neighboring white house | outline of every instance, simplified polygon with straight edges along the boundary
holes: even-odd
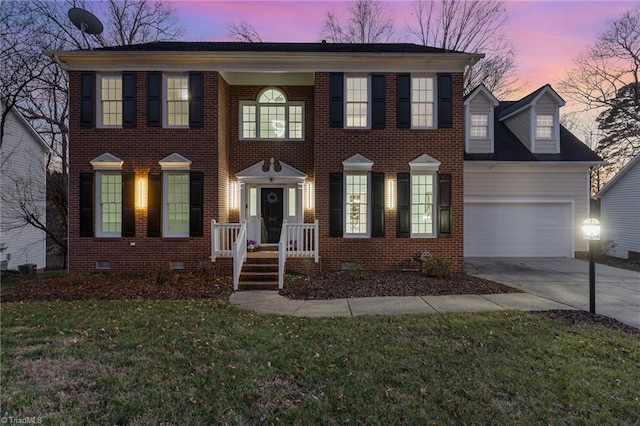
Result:
[[[608,251],[610,255],[621,258],[640,258],[640,153],[628,163],[598,192],[597,196],[601,201],[601,239],[603,243],[611,242],[612,244]]]
[[[589,167],[602,163],[598,156],[559,123],[559,108],[565,104],[562,98],[547,84],[516,102],[499,102],[482,84],[465,97],[465,109],[467,125],[464,171],[464,252],[466,257],[574,257],[575,253],[587,251],[587,246],[581,235],[582,221],[589,216],[590,182]]]
[[[0,258],[3,268],[16,269],[22,264],[35,264],[38,269],[46,268],[46,236],[44,232],[29,225],[25,225],[21,206],[24,206],[38,218],[41,223],[46,223],[46,184],[45,155],[49,150],[46,144],[18,111],[14,108],[9,111],[5,125],[4,135],[0,152],[0,190],[1,194],[0,217]],[[4,111],[4,102],[0,102],[0,112]]]

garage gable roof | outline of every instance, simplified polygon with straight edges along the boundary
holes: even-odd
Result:
[[[640,154],[638,154],[630,161],[596,194],[596,198],[600,198],[608,191],[613,187],[630,171],[640,162]]]

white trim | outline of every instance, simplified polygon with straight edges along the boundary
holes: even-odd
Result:
[[[303,183],[307,177],[307,174],[281,161],[279,162],[281,170],[279,172],[275,170],[275,159],[271,156],[269,169],[265,172],[263,169],[265,161],[261,161],[239,172],[235,176],[242,185],[244,182],[250,183],[282,184],[293,183]]]
[[[191,160],[188,159],[175,152],[159,161],[160,166],[163,171],[169,171],[173,170],[180,171],[186,171],[190,170]]]
[[[409,212],[410,218],[409,222],[410,226],[410,238],[437,238],[436,226],[438,222],[438,215],[437,190],[438,185],[437,170],[420,170],[422,169],[415,170],[411,170],[409,182],[410,210]],[[431,199],[432,214],[431,233],[418,233],[413,231],[413,201],[412,197],[413,193],[413,176],[421,176],[419,175],[432,176],[432,201]]]
[[[112,154],[108,153],[104,153],[90,161],[90,163],[95,171],[110,170],[122,170],[122,168],[124,161]]]
[[[305,116],[305,105],[303,101],[289,101],[284,90],[275,86],[268,86],[259,92],[255,100],[244,100],[239,102],[238,126],[239,140],[246,141],[294,141],[296,142],[305,141],[305,133],[306,129]],[[286,137],[280,138],[274,138],[262,137],[260,134],[260,106],[280,106],[284,108],[285,112],[285,127]],[[255,124],[256,137],[245,137],[243,134],[243,126],[244,122],[243,109],[244,106],[254,106],[256,119]],[[302,124],[301,134],[301,138],[293,138],[289,137],[290,131],[290,107],[295,107],[297,106],[301,107]],[[286,100],[282,103],[260,103],[259,100],[266,90],[278,90]]]
[[[364,171],[368,172],[371,171],[374,163],[373,161],[359,154],[356,154],[351,157],[347,159],[342,162],[343,166],[343,171]]]
[[[431,157],[426,154],[423,154],[408,163],[410,167],[411,173],[418,172],[437,172],[441,163],[437,160]]]

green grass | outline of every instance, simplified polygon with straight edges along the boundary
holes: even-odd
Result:
[[[232,307],[225,301],[125,302],[6,303],[2,307],[2,411],[4,416],[25,417],[41,416],[45,423],[97,424],[255,424],[259,423],[308,424],[637,424],[640,420],[640,338],[598,327],[578,326],[522,312],[417,315],[328,319],[308,319],[257,314]]]

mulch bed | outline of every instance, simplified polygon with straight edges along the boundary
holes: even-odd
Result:
[[[567,322],[573,325],[580,325],[585,324],[603,327],[627,333],[636,336],[640,338],[640,329],[634,327],[621,322],[612,318],[597,314],[592,314],[586,311],[556,310],[550,310],[546,311],[535,311],[531,313],[562,321]]]
[[[523,291],[499,283],[461,273],[453,273],[447,278],[435,278],[427,277],[415,271],[394,272],[390,271],[342,271],[322,273],[309,277],[301,275],[291,277],[286,282],[285,288],[279,293],[293,299],[329,299],[354,297],[452,295],[477,294],[518,293]]]
[[[227,298],[233,291],[233,287],[231,277],[227,276],[218,277],[210,272],[163,272],[147,275],[82,275],[20,282],[2,288],[0,295],[0,302],[37,301],[51,301],[55,300],[66,301],[89,300],[175,300],[213,298]]]

